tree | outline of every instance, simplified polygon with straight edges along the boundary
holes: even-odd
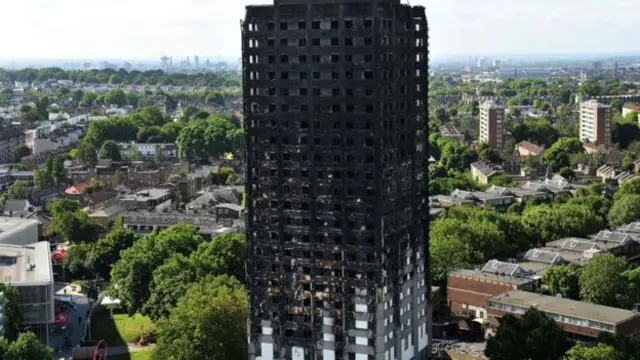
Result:
[[[156,147],[154,159],[157,166],[163,163],[164,161],[164,156],[163,149],[160,147]]]
[[[91,244],[74,244],[68,248],[67,252],[62,261],[62,265],[64,269],[72,274],[74,278],[92,277],[93,275],[87,261],[92,250]]]
[[[72,98],[75,103],[80,103],[84,97],[84,93],[82,90],[78,89],[72,92]]]
[[[90,107],[94,105],[98,96],[95,93],[91,92],[84,92],[82,99],[79,104],[82,107]]]
[[[13,152],[20,158],[22,158],[31,155],[31,149],[25,145],[23,143],[22,145],[18,145],[13,148]]]
[[[3,316],[4,318],[3,324],[4,336],[8,341],[15,341],[18,337],[20,329],[21,319],[20,313],[17,302],[18,293],[16,288],[4,283],[0,283],[0,292],[4,294]],[[1,353],[0,355],[0,359],[2,359]]]
[[[31,332],[25,332],[20,334],[16,341],[12,343],[8,343],[2,338],[2,342],[0,342],[0,358],[15,360],[34,360],[51,359],[53,356],[53,349],[42,343],[39,340],[35,334]]]
[[[558,172],[559,175],[571,182],[576,178],[576,175],[574,171],[569,167],[562,167]]]
[[[120,161],[122,160],[119,147],[115,141],[111,140],[106,140],[102,145],[99,152],[99,159],[109,159],[113,161]]]
[[[570,343],[561,327],[555,321],[536,309],[532,307],[520,319],[508,314],[502,317],[496,335],[487,341],[485,355],[493,360],[549,360],[560,359],[570,347]]]
[[[41,189],[45,189],[50,187],[54,185],[55,183],[53,177],[52,177],[50,172],[43,168],[39,168],[41,169],[36,169],[34,172],[34,184],[37,188]]]
[[[116,184],[116,185],[120,185],[122,182],[122,175],[119,169],[117,169],[114,174],[114,180]]]
[[[626,195],[640,195],[640,178],[635,178],[628,181],[624,182],[614,196],[615,200],[619,199]]]
[[[158,324],[157,347],[155,353],[155,360],[227,359],[242,359],[248,356],[246,337],[247,297],[242,285],[234,278],[223,276],[218,278],[207,277],[191,286],[169,317]]]
[[[59,217],[62,213],[69,212],[74,213],[80,210],[80,205],[77,201],[69,199],[63,198],[56,199],[50,200],[47,207],[54,218]]]
[[[561,204],[554,204],[552,205],[543,205],[528,207],[524,210],[521,220],[526,229],[530,233],[543,244],[563,237],[580,236],[586,237],[605,228],[606,223],[603,220],[594,210],[585,205]]]
[[[181,254],[176,254],[171,257],[163,264],[153,271],[152,281],[149,285],[150,289],[150,295],[143,308],[143,313],[155,321],[165,318],[169,315],[172,308],[176,305],[178,301],[197,278],[195,266],[189,258]]]
[[[57,155],[53,158],[53,162],[51,170],[51,176],[57,186],[65,182],[66,178],[64,166],[65,158],[61,155]]]
[[[616,349],[609,345],[599,344],[592,346],[587,345],[578,343],[569,350],[563,358],[563,360],[612,360],[617,358],[621,355],[616,351]]]
[[[541,160],[545,166],[551,166],[553,170],[557,171],[557,170],[571,165],[569,157],[570,154],[582,154],[584,151],[584,147],[578,138],[573,138],[565,137],[560,139],[549,148],[544,154]]]
[[[120,229],[116,229],[108,233],[105,237],[101,239],[93,245],[92,250],[87,258],[88,267],[92,270],[94,274],[99,275],[102,279],[109,280],[112,266],[114,264],[120,259],[121,252],[131,247],[137,238],[131,230],[122,228]]]
[[[119,107],[123,107],[127,104],[127,100],[126,95],[122,89],[113,89],[105,94],[104,97],[104,101],[106,105],[114,105]]]
[[[543,281],[547,286],[551,295],[561,294],[563,297],[578,300],[580,295],[580,279],[581,269],[574,265],[570,264],[568,265],[561,265],[552,267],[546,271],[543,277]]]
[[[626,264],[624,260],[618,258],[612,254],[599,254],[594,257],[583,267],[580,278],[580,295],[582,300],[602,305],[616,307],[624,307],[621,303],[621,297],[625,290],[626,285],[622,274],[626,268]]]
[[[93,166],[97,165],[98,161],[98,157],[97,152],[93,146],[87,142],[83,141],[77,148],[78,152],[78,157],[85,165],[89,166]]]
[[[148,234],[135,242],[131,248],[121,251],[120,258],[113,266],[111,273],[111,281],[119,286],[112,288],[113,295],[121,300],[131,315],[139,311],[150,297],[150,290],[149,285],[152,280],[153,272],[169,258],[174,255],[181,254],[186,256],[192,253],[204,240],[194,232],[193,227],[185,225],[175,225],[165,230]]]
[[[63,212],[53,218],[54,227],[54,231],[64,237],[66,241],[73,243],[79,243],[92,242],[97,239],[99,232],[97,225],[94,225],[86,213],[81,211],[75,212]]]
[[[223,234],[215,237],[209,242],[201,244],[195,252],[191,254],[191,259],[194,264],[199,278],[209,275],[217,276],[220,275],[227,275],[236,277],[239,281],[244,282],[245,272],[246,248],[246,243],[245,236],[240,234]]]
[[[619,226],[640,220],[640,195],[625,195],[615,200],[615,201],[608,215],[608,219],[611,226]]]

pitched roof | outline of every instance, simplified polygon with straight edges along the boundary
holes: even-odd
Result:
[[[517,144],[517,148],[522,148],[536,156],[543,152],[544,152],[545,149],[531,142],[527,141],[523,141]]]
[[[499,166],[483,160],[478,161],[471,164],[471,167],[474,168],[479,171],[485,176],[489,176],[502,172],[502,170]]]

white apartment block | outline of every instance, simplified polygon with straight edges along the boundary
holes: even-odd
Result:
[[[591,100],[580,103],[580,128],[579,132],[581,141],[603,146],[607,147],[611,145],[611,122],[612,114],[610,106],[600,103],[596,100]]]

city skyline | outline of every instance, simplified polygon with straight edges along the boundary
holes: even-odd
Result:
[[[109,2],[70,0],[53,4],[43,0],[26,0],[5,5],[9,13],[30,14],[29,23],[25,23],[24,17],[10,16],[0,24],[0,32],[13,34],[4,39],[4,47],[0,58],[8,59],[17,58],[137,58],[154,59],[165,53],[177,57],[199,54],[203,56],[240,58],[240,22],[246,4],[270,4],[273,0],[244,0],[240,3],[220,1],[186,0],[177,7],[160,6],[149,0],[130,2],[116,0]],[[585,1],[567,0],[559,4],[549,0],[541,0],[534,3],[514,3],[508,0],[487,0],[480,3],[469,0],[457,0],[455,6],[446,0],[418,0],[410,4],[425,6],[430,26],[430,50],[433,57],[456,55],[555,54],[594,53],[616,53],[640,51],[640,48],[630,48],[626,40],[640,34],[635,24],[635,15],[640,9],[640,3],[627,0],[589,0]],[[593,31],[595,22],[605,31]]]

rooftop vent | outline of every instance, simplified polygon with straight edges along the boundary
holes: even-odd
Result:
[[[29,271],[33,271],[35,269],[36,265],[33,263],[28,263],[26,266],[26,270]]]

